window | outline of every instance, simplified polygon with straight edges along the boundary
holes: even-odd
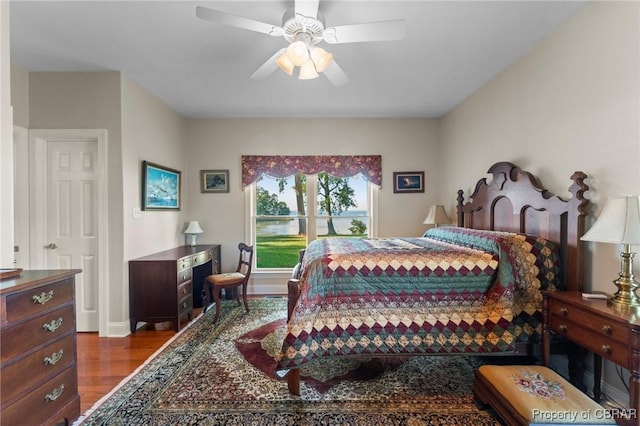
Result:
[[[370,199],[371,185],[360,175],[349,177],[337,177],[324,173],[309,176],[298,174],[284,178],[276,178],[265,175],[256,182],[253,189],[252,232],[256,249],[255,256],[257,269],[267,269],[290,268],[297,263],[299,251],[316,238],[346,237],[367,237],[370,233],[372,212]]]
[[[315,238],[366,236],[377,236],[376,212],[378,188],[381,184],[381,155],[327,156],[264,156],[242,155],[242,184],[245,189],[246,215],[246,233],[256,247],[255,256],[257,269],[288,269],[297,263],[299,251]]]

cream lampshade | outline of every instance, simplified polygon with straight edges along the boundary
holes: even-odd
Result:
[[[432,205],[430,208],[428,213],[423,223],[424,224],[435,225],[435,227],[441,224],[450,224],[451,222],[447,214],[443,205]]]
[[[200,226],[198,221],[190,221],[186,228],[183,232],[188,240],[188,245],[195,246],[196,244],[197,235],[204,232]]]
[[[637,311],[640,307],[640,300],[635,293],[639,283],[634,280],[633,269],[633,258],[635,254],[631,252],[630,245],[640,245],[640,197],[635,196],[609,198],[600,216],[589,231],[582,236],[580,240],[618,244],[622,244],[624,250],[620,253],[621,259],[621,271],[617,279],[613,281],[618,290],[609,301],[609,305],[615,310],[622,312]]]

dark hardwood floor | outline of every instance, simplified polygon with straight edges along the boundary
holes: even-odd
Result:
[[[150,356],[172,337],[176,334],[172,323],[147,324],[140,328],[134,333],[122,338],[100,338],[97,333],[77,333],[78,385],[81,402],[81,414],[90,408],[99,400],[139,367]],[[194,318],[199,316],[200,310],[194,310]]]

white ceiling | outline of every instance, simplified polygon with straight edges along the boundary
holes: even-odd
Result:
[[[324,77],[303,81],[287,75],[278,69],[265,80],[252,80],[248,77],[276,51],[287,44],[285,40],[246,30],[222,26],[196,18],[195,8],[199,5],[281,26],[283,13],[294,5],[292,0],[264,1],[54,1],[41,2],[14,0],[11,4],[11,61],[27,71],[121,71],[183,115],[196,118],[221,117],[440,117],[534,47],[541,40],[584,6],[585,2],[545,1],[320,1],[320,12],[324,14],[326,27],[332,26],[403,18],[407,23],[406,37],[400,41],[321,45],[331,53],[351,80],[345,86],[335,87]]]

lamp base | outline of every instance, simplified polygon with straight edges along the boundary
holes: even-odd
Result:
[[[624,313],[631,313],[640,312],[640,299],[636,296],[634,292],[626,292],[618,291],[607,301],[607,305],[613,310],[617,312]]]
[[[189,247],[190,246],[193,247],[197,245],[197,235],[195,234],[188,234],[187,238]]]
[[[638,289],[639,283],[635,281],[633,273],[633,261],[634,253],[630,252],[630,246],[625,243],[623,252],[620,253],[621,259],[621,271],[618,277],[614,282],[618,290],[608,302],[608,305],[614,310],[623,313],[637,312],[640,311],[640,300],[636,294],[636,290]]]

